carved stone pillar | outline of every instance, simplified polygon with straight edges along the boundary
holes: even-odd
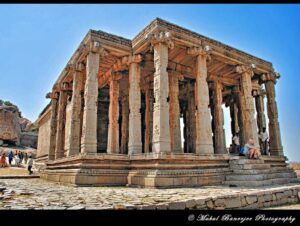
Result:
[[[110,93],[109,114],[109,119],[108,132],[107,153],[119,153],[119,126],[118,122],[119,116],[119,100],[118,102],[119,94],[119,83],[118,79],[116,79],[114,75],[110,78],[109,84],[110,84],[109,90],[110,88]]]
[[[194,86],[195,88],[195,83],[188,83],[187,86],[187,104],[186,117],[187,117],[185,125],[186,129],[187,145],[186,143],[187,152],[190,153],[195,153],[196,146],[195,141],[196,143],[196,135],[197,137],[196,130],[196,110],[195,97],[195,93]]]
[[[129,108],[128,95],[123,95],[122,98],[122,117],[121,134],[122,134],[121,141],[121,148],[120,153],[125,154],[128,152],[128,143],[129,131],[128,127],[129,121]]]
[[[236,72],[240,74],[241,74],[241,84],[240,101],[242,117],[243,125],[243,132],[245,140],[245,144],[250,138],[252,138],[256,147],[259,147],[258,135],[257,126],[255,119],[255,113],[254,102],[252,94],[252,83],[251,79],[253,75],[253,71],[251,70],[256,66],[254,65],[249,66],[243,65],[236,67]]]
[[[224,135],[225,137],[224,130],[224,122],[222,106],[223,99],[222,94],[223,84],[218,80],[213,83],[213,113],[214,129],[215,149],[215,153],[218,154],[223,154],[227,153],[227,152],[224,140]]]
[[[69,135],[69,145],[67,148],[67,156],[75,155],[79,153],[80,151],[80,135],[81,121],[80,117],[81,111],[81,105],[82,105],[81,101],[82,79],[83,75],[82,72],[83,68],[83,64],[82,63],[75,65],[75,70],[73,73],[73,87],[71,109],[71,121],[68,133]]]
[[[141,103],[140,76],[141,71],[139,63],[141,62],[141,55],[134,55],[128,57],[129,71],[129,129],[128,152],[129,155],[138,153],[142,153],[142,147],[141,126],[141,112],[140,114]]]
[[[151,44],[154,49],[154,64],[155,68],[154,79],[154,95],[155,103],[154,101],[153,122],[153,131],[152,148],[152,152],[159,153],[159,152],[170,153],[171,151],[170,129],[169,122],[169,105],[168,101],[169,87],[167,67],[168,65],[168,48],[173,48],[174,44],[171,40],[171,34],[168,32],[161,32],[155,34],[151,36]]]
[[[152,136],[153,118],[153,90],[149,88],[151,87],[146,87],[145,96],[146,107],[145,114],[145,126],[146,124],[145,133],[145,138],[144,149],[144,153],[146,153],[151,152],[152,148]]]
[[[278,156],[282,156],[284,155],[283,150],[281,139],[280,128],[278,120],[278,115],[277,104],[275,98],[276,97],[275,88],[276,78],[280,78],[278,73],[272,73],[274,74],[269,74],[263,75],[262,80],[264,81],[265,85],[266,92],[267,98],[267,110],[269,122],[269,136],[270,154],[273,155]]]
[[[55,155],[55,159],[61,158],[64,157],[64,136],[65,130],[64,132],[65,125],[66,113],[67,95],[66,91],[62,90],[61,90],[59,94],[58,110],[57,119],[57,127],[56,136]]]
[[[184,151],[181,147],[181,140],[180,121],[180,116],[179,95],[179,86],[178,79],[183,80],[182,76],[178,74],[173,72],[171,74],[169,71],[169,100],[170,128],[171,149],[173,153],[180,153]]]
[[[255,103],[257,115],[257,128],[258,126],[259,133],[263,131],[263,128],[266,128],[266,120],[264,110],[264,95],[263,90],[260,89],[260,90],[254,92],[255,99]]]
[[[57,102],[58,98],[58,93],[54,92],[47,94],[46,98],[51,98],[51,110],[50,129],[50,140],[49,149],[48,160],[55,160],[55,153],[56,137],[57,119],[56,121],[57,116],[57,112],[58,106]]]
[[[245,139],[243,123],[243,118],[242,104],[242,96],[241,91],[239,86],[235,86],[233,89],[234,106],[235,128],[235,133],[238,133],[241,147],[242,146],[244,146],[247,141]]]
[[[82,127],[81,148],[81,152],[86,153],[97,153],[97,118],[98,96],[98,74],[100,59],[100,55],[104,56],[108,54],[103,51],[99,54],[100,44],[97,42],[92,42],[90,47],[90,51],[87,56],[86,73],[85,89],[84,96],[84,107]]]
[[[231,127],[232,137],[234,137],[236,133],[239,133],[240,128],[239,130],[238,117],[238,110],[237,103],[234,102],[230,103],[230,111],[231,123]]]
[[[207,80],[207,70],[206,61],[208,56],[209,46],[199,46],[201,47],[196,47],[188,49],[188,54],[195,55],[197,56],[196,65],[196,82],[195,89],[196,111],[196,154],[213,154],[214,152],[212,136],[211,120],[211,116],[209,106],[209,93]]]

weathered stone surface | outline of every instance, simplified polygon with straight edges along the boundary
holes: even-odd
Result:
[[[258,200],[256,196],[247,196],[246,199],[247,203],[250,204],[257,202],[257,200]]]
[[[241,207],[241,202],[239,197],[236,198],[228,199],[227,198],[225,204],[226,208],[236,208]]]
[[[186,208],[190,209],[195,207],[197,204],[197,202],[193,199],[189,200],[187,200],[186,203]]]
[[[219,198],[215,200],[214,203],[215,206],[220,207],[222,206],[223,208],[226,204],[226,200],[224,199]]]
[[[207,208],[212,209],[214,208],[214,205],[212,200],[208,200],[207,202],[206,200],[206,204]]]
[[[186,207],[186,203],[184,202],[171,202],[173,203],[169,203],[168,208],[168,209],[173,210],[184,210]]]

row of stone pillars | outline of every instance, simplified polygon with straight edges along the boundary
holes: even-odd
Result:
[[[155,70],[153,84],[153,98],[150,89],[145,92],[146,106],[145,116],[152,128],[147,126],[145,132],[144,152],[148,151],[151,143],[152,152],[176,153],[183,152],[181,145],[179,91],[178,80],[182,79],[178,74],[167,71],[168,61],[168,49],[175,45],[163,31],[160,35],[154,35],[150,39],[154,52],[154,64]],[[69,144],[67,148],[67,157],[80,153],[97,153],[97,119],[98,97],[98,73],[100,61],[107,54],[95,41],[92,45],[86,61],[86,75],[84,80],[82,64],[78,64],[74,70],[73,77],[71,119],[69,130]],[[187,53],[196,57],[196,81],[194,91],[195,96],[190,99],[189,109],[195,107],[195,117],[189,115],[184,119],[195,125],[195,153],[200,154],[226,153],[224,137],[222,105],[222,86],[220,82],[216,81],[213,88],[213,97],[214,103],[212,111],[215,125],[212,132],[208,83],[207,82],[207,67],[206,62],[210,52],[208,47],[201,46],[188,49]],[[128,92],[129,116],[128,126],[122,126],[122,139],[126,139],[123,132],[128,129],[128,154],[137,154],[142,153],[141,109],[141,89],[140,84],[141,70],[140,65],[141,55],[133,55],[126,58],[126,63],[129,68]],[[251,78],[253,73],[250,67],[242,65],[237,67],[236,72],[241,74],[240,88],[238,98],[239,112],[235,104],[231,109],[231,113],[234,119],[238,118],[241,132],[245,141],[249,138],[253,138],[256,145],[258,144],[257,128],[254,115],[255,111],[253,99]],[[49,159],[53,160],[64,157],[64,148],[66,104],[69,89],[61,87],[59,93],[51,93],[52,112],[51,117],[51,133]],[[119,78],[112,74],[109,79],[110,93],[107,153],[120,153],[119,146],[119,106],[118,102],[119,94]],[[275,97],[274,79],[268,75],[264,75],[266,89],[268,101],[269,130],[270,138],[270,148],[274,155],[283,155],[282,150]],[[237,129],[237,120],[234,121],[232,128]],[[120,152],[124,154],[124,141]],[[212,136],[214,131],[215,151]],[[84,94],[80,93],[84,84]],[[152,114],[152,101],[154,106]]]

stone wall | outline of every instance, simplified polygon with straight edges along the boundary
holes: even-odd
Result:
[[[239,194],[231,194],[226,196],[222,195],[217,197],[205,197],[192,199],[181,201],[171,202],[164,204],[153,205],[141,206],[137,209],[168,209],[172,210],[197,209],[213,209],[217,210],[230,209],[259,209],[266,208],[274,206],[278,206],[286,204],[292,204],[299,203],[300,189],[299,185],[292,186],[267,189],[260,191],[243,192]]]
[[[37,153],[37,157],[43,156],[48,154],[49,150],[50,142],[50,118],[48,118],[43,124],[39,126],[39,131],[38,135],[39,139],[38,138]]]

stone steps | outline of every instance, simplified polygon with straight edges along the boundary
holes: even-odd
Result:
[[[294,171],[288,168],[283,168],[279,167],[281,168],[274,168],[258,170],[256,169],[252,170],[254,169],[248,170],[234,169],[231,171],[235,174],[240,175],[242,174],[243,175],[247,175],[260,174],[277,173],[294,172]]]
[[[292,178],[275,178],[273,179],[263,180],[258,181],[252,180],[254,181],[225,181],[224,183],[225,185],[241,187],[253,187],[268,186],[284,184],[287,184],[291,182]]]
[[[245,159],[236,159],[230,160],[230,164],[236,165],[237,164],[241,165],[242,163],[242,165],[247,164],[263,164],[264,162],[264,160],[262,159],[249,159],[243,158]]]
[[[262,159],[254,160],[241,157],[233,157],[229,162],[229,166],[232,171],[231,175],[226,175],[224,184],[226,185],[242,187],[251,187],[268,186],[280,184],[286,184],[295,181],[296,173],[291,169],[285,166],[285,163],[278,164],[275,166],[268,164]]]
[[[257,181],[273,179],[278,178],[293,178],[296,176],[291,172],[287,172],[283,173],[272,173],[260,174],[252,175],[248,174],[248,175],[243,174],[239,174],[229,175],[225,176],[226,180],[231,181]]]
[[[266,169],[270,169],[270,165],[266,164],[257,163],[249,164],[231,164],[230,162],[229,167],[234,170],[236,169],[239,170],[255,170]]]

